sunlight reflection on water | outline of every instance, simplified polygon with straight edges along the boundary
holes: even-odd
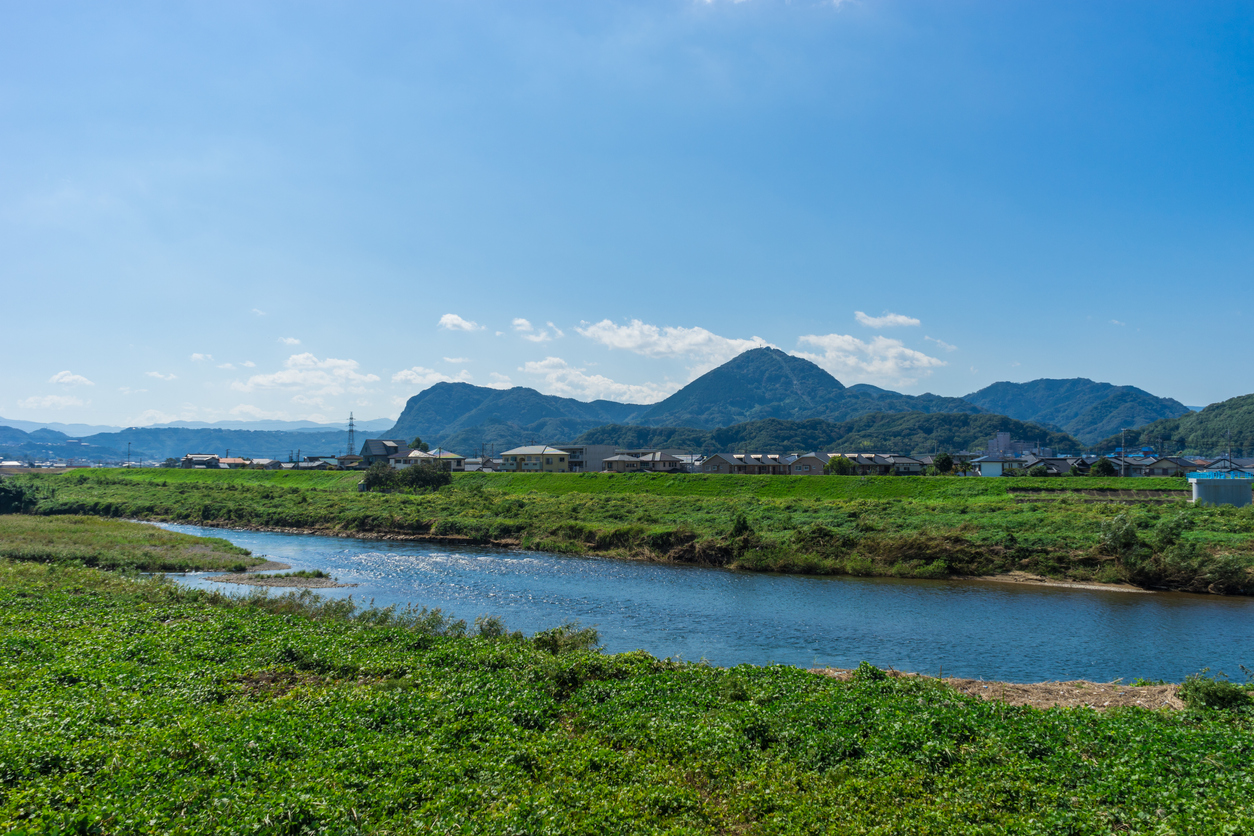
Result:
[[[607,651],[642,648],[655,655],[707,660],[720,665],[777,663],[852,667],[864,659],[883,667],[981,678],[1010,680],[1156,678],[1178,681],[1206,666],[1241,679],[1239,664],[1254,666],[1254,600],[1178,594],[1138,594],[975,582],[782,576],[416,542],[375,541],[165,525],[174,530],[223,538],[298,569],[322,569],[356,588],[318,591],[366,604],[438,607],[469,622],[481,614],[499,615],[509,628],[531,633],[572,619],[598,628]],[[211,574],[180,577],[186,585],[237,592],[242,588],[215,582]]]

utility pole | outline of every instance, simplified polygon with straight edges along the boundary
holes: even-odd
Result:
[[[130,468],[131,458],[131,442],[128,441],[127,461],[127,465],[128,469]]]
[[[1121,430],[1121,451],[1122,455],[1121,464],[1121,476],[1126,477],[1127,454],[1126,441],[1126,427]]]

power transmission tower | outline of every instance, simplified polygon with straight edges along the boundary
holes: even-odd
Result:
[[[351,411],[350,414],[348,432],[348,447],[346,455],[353,455],[355,450],[355,431],[353,414]]]

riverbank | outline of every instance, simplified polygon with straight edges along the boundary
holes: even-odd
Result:
[[[606,655],[589,648],[589,634],[568,627],[525,637],[486,621],[476,634],[434,612],[365,611],[303,593],[240,599],[86,569],[0,560],[0,645],[7,699],[0,701],[0,748],[6,784],[0,799],[0,830],[198,834],[223,830],[259,832],[657,833],[804,832],[951,834],[957,832],[1240,832],[1254,825],[1247,752],[1254,748],[1254,720],[1247,710],[1036,709],[980,698],[923,677],[895,677],[867,665],[840,680],[785,666],[719,668],[657,659],[641,652]]]
[[[1127,480],[858,477],[770,477],[630,474],[461,474],[446,489],[419,495],[357,493],[351,473],[267,475],[264,471],[79,472],[36,479],[46,495],[34,508],[40,514],[85,513],[197,524],[373,538],[416,538],[772,572],[925,578],[999,576],[1016,571],[1074,584],[1126,584],[1138,587],[1227,594],[1254,592],[1254,510],[1194,506],[1177,497],[1162,503],[1127,505],[1092,501],[1094,492],[1113,492],[1126,501]],[[1176,496],[1183,481],[1176,479],[1139,479],[1137,494]],[[1019,503],[1025,490],[1050,501]]]

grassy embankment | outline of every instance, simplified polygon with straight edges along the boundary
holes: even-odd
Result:
[[[242,571],[248,567],[263,564],[264,560],[252,557],[250,552],[219,538],[192,537],[137,523],[80,516],[44,518],[18,515],[0,515],[0,559],[147,572]]]
[[[655,659],[642,652],[608,656],[587,648],[587,634],[561,629],[536,635],[468,635],[436,613],[364,612],[308,595],[239,599],[81,568],[0,560],[0,832],[81,834],[522,833],[596,834],[805,833],[883,834],[1236,833],[1254,829],[1254,716],[1243,693],[1235,710],[1032,709],[964,697],[936,681],[885,678],[869,665],[850,683],[784,666],[721,669]]]
[[[40,514],[80,513],[224,525],[289,528],[370,536],[436,536],[562,552],[676,561],[759,571],[922,577],[1028,572],[1072,581],[1129,582],[1144,586],[1229,593],[1254,592],[1254,509],[1195,507],[1184,501],[1187,484],[1183,479],[1013,479],[862,477],[777,477],[669,475],[464,474],[440,491],[423,495],[357,494],[359,474],[335,472],[297,474],[280,472],[147,470],[78,472],[36,479],[51,495],[36,506]],[[1162,504],[1118,505],[1098,501],[1104,496],[1131,489],[1167,498]]]

